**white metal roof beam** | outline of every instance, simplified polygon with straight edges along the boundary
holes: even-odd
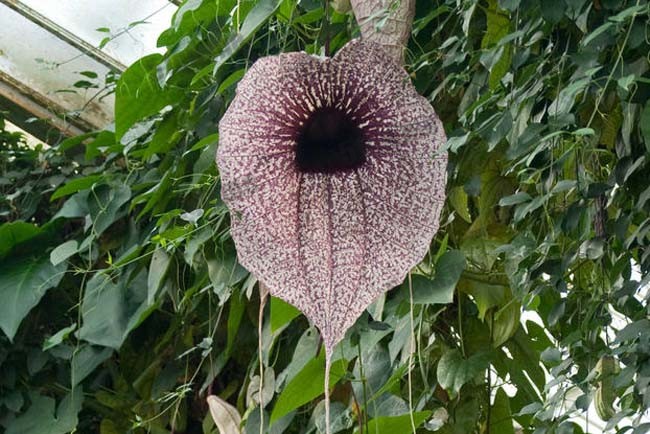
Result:
[[[76,48],[89,57],[117,72],[121,72],[125,70],[126,66],[100,49],[80,38],[33,9],[29,7],[17,0],[0,0],[0,3],[10,8],[67,43]]]

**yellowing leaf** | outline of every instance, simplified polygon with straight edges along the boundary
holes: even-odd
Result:
[[[224,400],[214,395],[210,395],[207,399],[210,413],[218,429],[220,434],[241,434],[240,423],[241,425],[241,417],[236,408]]]

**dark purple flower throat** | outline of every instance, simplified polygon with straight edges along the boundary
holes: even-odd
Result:
[[[304,173],[332,173],[354,169],[364,164],[366,160],[366,149],[362,130],[354,120],[342,110],[332,107],[323,107],[314,111],[301,128],[297,137],[297,142],[295,159],[298,169]]]

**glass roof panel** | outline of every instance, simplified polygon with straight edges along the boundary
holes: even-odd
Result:
[[[157,51],[156,42],[158,35],[170,25],[171,17],[178,7],[167,0],[150,0],[144,1],[122,0],[59,0],[55,1],[33,0],[21,0],[21,2],[45,16],[57,24],[96,47],[102,46],[102,40],[108,37],[112,39],[103,46],[102,50],[125,65],[129,65],[139,58],[150,53]]]
[[[73,87],[74,83],[84,80],[90,83],[97,83],[101,88],[105,75],[109,72],[108,68],[89,58],[86,55],[6,6],[0,4],[0,70],[36,93],[46,97],[67,111],[74,111],[84,109],[80,116],[95,127],[104,127],[112,121],[114,99],[112,95],[102,99],[95,96],[99,89],[94,87],[86,89]],[[84,71],[91,71],[97,74],[98,78],[94,79],[80,75]]]

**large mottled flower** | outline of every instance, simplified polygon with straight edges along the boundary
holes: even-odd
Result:
[[[422,260],[436,231],[444,197],[447,156],[438,150],[445,141],[442,125],[428,101],[417,93],[403,68],[388,57],[381,47],[369,42],[353,40],[330,59],[300,53],[288,53],[258,59],[239,83],[235,98],[219,124],[220,140],[217,158],[222,184],[222,197],[231,210],[231,229],[240,262],[269,288],[270,293],[296,306],[320,329],[327,350],[331,350],[369,304],[383,292],[401,283],[410,269]]]

